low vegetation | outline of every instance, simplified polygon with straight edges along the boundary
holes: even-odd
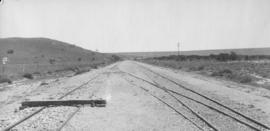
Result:
[[[57,73],[64,74],[72,72],[79,74],[86,71],[85,68],[93,69],[113,63],[122,59],[116,55],[110,54],[101,53],[85,49],[78,46],[72,45],[68,43],[46,38],[0,38],[0,56],[4,56],[8,57],[8,61],[5,65],[1,64],[0,69],[5,70],[4,73],[0,72],[0,75],[9,75],[9,78],[15,79],[19,79],[23,77],[31,79],[48,75],[56,75]]]
[[[40,86],[44,86],[50,84],[46,82],[42,82],[40,85]]]
[[[268,55],[251,55],[253,56],[247,55],[239,55],[234,52],[229,52],[231,53],[227,53],[213,54],[203,56],[197,55],[179,55],[181,56],[174,55],[158,57],[154,57],[151,59],[162,60],[168,60],[185,61],[203,60],[212,60],[224,62],[229,61],[240,61],[242,60],[247,61],[252,60],[250,61],[257,60],[262,60],[262,59],[266,60],[270,60],[270,56]]]
[[[237,55],[236,53],[232,52],[227,54],[222,53],[217,55],[201,56],[178,56],[172,55],[174,56],[159,57],[143,59],[142,61],[150,64],[177,69],[180,69],[186,71],[190,71],[214,77],[218,77],[218,78],[230,80],[241,83],[258,85],[258,81],[265,80],[270,80],[270,56],[265,56],[261,55],[257,56]],[[261,86],[269,88],[270,83],[263,83]]]
[[[10,49],[7,51],[7,54],[13,54],[14,52],[14,50]]]
[[[32,74],[28,73],[23,74],[23,77],[29,79],[33,79],[34,78]]]
[[[76,71],[74,75],[77,75],[85,73],[91,71],[88,69],[80,69]]]
[[[0,83],[7,83],[11,84],[12,82],[10,79],[4,76],[0,76]]]

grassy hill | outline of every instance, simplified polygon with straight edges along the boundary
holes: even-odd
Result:
[[[189,51],[181,51],[180,53],[183,55],[207,55],[214,54],[225,53],[229,53],[232,51],[238,53],[236,54],[249,55],[270,55],[270,47],[268,48],[253,48],[235,49],[231,49],[213,50],[207,50]],[[173,55],[177,55],[177,53],[176,51],[172,51],[170,52],[132,52],[116,53],[117,55],[128,58],[140,57],[141,58],[155,57],[166,56]]]
[[[10,75],[12,74],[30,72],[28,73],[35,72],[43,72],[50,71],[59,70],[67,68],[82,66],[94,66],[113,62],[115,59],[112,55],[100,53],[84,49],[80,47],[63,42],[46,38],[4,38],[0,40],[0,55],[1,59],[4,57],[8,57],[7,65],[4,65],[6,69],[4,72],[2,70],[0,72],[3,73]],[[1,60],[1,70],[3,66],[3,65]]]

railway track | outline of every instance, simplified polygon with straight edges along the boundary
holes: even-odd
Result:
[[[156,96],[148,90],[145,88],[141,86],[135,84],[130,81],[131,80],[125,79],[126,81],[132,85],[140,88],[155,98],[159,101],[167,106],[173,110],[179,115],[181,116],[188,121],[198,128],[198,129],[203,131],[205,130],[196,123],[189,118],[187,116],[180,112],[175,108],[168,103],[163,100],[160,98]]]
[[[152,70],[141,65],[136,64],[139,66],[145,69],[146,70],[150,71],[151,73],[155,74],[160,77],[176,85],[181,88],[197,95],[205,99],[210,101],[223,108],[230,111],[235,114],[239,116],[240,117],[244,118],[245,120],[251,122],[249,123],[254,123],[252,124],[259,126],[257,127],[261,127],[262,128],[258,130],[264,129],[269,130],[270,130],[270,127],[265,124],[262,123],[241,113],[215,100],[203,94],[189,88],[188,88],[177,82],[159,73],[155,72]],[[173,92],[176,93],[177,95],[177,92]],[[179,93],[178,94],[179,96]]]
[[[80,111],[81,107],[77,107],[77,109],[68,116],[68,117],[63,123],[56,131],[61,131],[68,123],[76,114]],[[89,96],[90,100],[98,90],[97,88],[96,90],[95,90],[92,92],[90,98]]]
[[[182,105],[189,111],[197,117],[203,122],[211,129],[215,131],[219,130],[216,128],[218,127],[216,127],[212,124],[209,122],[198,113],[195,111],[190,107],[186,104],[174,96],[171,91],[166,89],[166,88],[161,87],[155,80],[152,80],[153,82],[158,88],[163,90],[164,91],[170,96],[176,100]],[[146,76],[150,79],[151,79],[150,76],[145,73]]]
[[[72,113],[71,113],[64,123],[57,129],[57,131],[61,131],[68,123],[75,115],[76,114],[80,111],[80,107],[79,107]]]
[[[127,72],[125,72],[125,73],[134,78],[138,79],[147,83],[166,92],[168,94],[173,97],[179,102],[183,105],[182,103],[183,103],[180,99],[175,97],[175,96],[179,96],[183,98],[185,98],[193,102],[204,106],[227,117],[228,117],[237,122],[240,123],[253,130],[259,131],[262,130],[269,130],[270,128],[264,124],[263,124],[236,111],[220,103],[215,100],[211,99],[204,95],[181,85],[178,83],[166,77],[151,70],[145,67],[142,67],[140,64],[139,66],[145,69],[146,71],[151,72],[154,74],[159,74],[157,75],[166,80],[167,80],[178,86],[181,86],[182,88],[187,90],[205,99],[210,101],[223,108],[224,108],[232,113],[234,113],[234,115],[230,115],[229,113],[222,111],[221,111],[215,107],[205,103],[200,100],[197,100],[189,96],[183,94],[179,92],[169,89],[165,87],[160,86],[156,81],[150,78],[153,82],[149,81],[134,75]],[[208,123],[207,125],[213,130],[219,130],[212,124],[211,124],[201,117],[200,119],[206,123]],[[190,108],[186,105],[185,106],[187,109],[188,107],[190,111],[198,117],[200,117],[197,113],[197,116],[196,113]],[[245,121],[242,120],[244,117]],[[241,117],[241,119],[238,118]],[[237,116],[239,117],[234,117]]]
[[[245,129],[258,131],[265,130],[270,130],[268,126],[237,111],[212,98],[211,98],[200,92],[191,88],[186,87],[182,85],[172,78],[154,71],[142,65],[135,64],[139,66],[143,73],[148,79],[137,76],[128,72],[123,71],[119,69],[121,73],[125,74],[129,77],[124,77],[124,79],[132,85],[140,88],[175,112],[193,125],[200,130],[204,131],[205,130],[215,131],[224,130],[223,126],[221,127],[210,119],[198,111],[197,106],[194,107],[193,105],[197,105],[202,106],[208,110],[211,110],[211,112],[215,112],[215,115],[218,114],[223,117],[231,120],[227,124],[231,122],[236,123]],[[65,93],[65,94],[58,98],[58,100],[65,98],[66,99],[70,97],[76,97],[73,92],[79,93],[75,91],[83,92],[85,90],[80,90],[92,81],[98,78],[102,73],[99,74],[91,78],[91,79],[77,87],[76,87]],[[72,110],[68,108],[69,112],[67,118],[66,116],[61,123],[57,124],[56,130],[61,131],[78,112],[80,112],[81,107],[76,107],[76,109],[72,108]],[[41,112],[48,107],[43,107],[33,112],[29,115],[7,127],[2,131],[8,131],[28,120],[30,118],[34,116],[39,114],[44,115],[44,111],[42,114]],[[144,83],[152,86],[145,86],[139,85],[132,80],[141,81]],[[99,88],[92,90],[91,94],[85,94],[92,97]],[[220,118],[216,120],[223,122]],[[176,104],[169,100],[173,100]],[[181,87],[179,89],[174,87]],[[188,92],[190,93],[183,93]]]
[[[177,99],[174,95],[170,94],[173,93],[177,95],[187,99],[191,101],[192,102],[196,102],[194,103],[200,104],[204,106],[221,114],[232,119],[236,122],[238,122],[254,130],[260,131],[259,130],[261,129],[258,129],[255,127],[238,119],[235,117],[225,113],[219,110],[218,109],[208,105],[193,98],[186,95],[184,95],[175,91],[162,87],[153,80],[152,80],[155,84],[157,86],[161,89],[163,89],[165,91],[169,93],[169,95],[180,101],[181,101],[178,97]],[[217,130],[217,128],[213,128],[214,126],[214,124],[209,124],[207,125],[216,130]]]
[[[10,125],[1,131],[9,131],[15,127],[26,121],[30,118],[40,113],[45,109],[49,107],[41,107],[41,108],[35,111],[21,119],[14,123]],[[98,78],[101,74],[99,74],[95,76],[86,82],[75,88],[69,91],[62,96],[57,99],[60,100],[71,94],[76,91],[82,88],[86,85],[90,83],[92,81]],[[74,115],[71,116],[70,115],[68,119],[71,119]],[[59,130],[59,129],[61,130],[64,126],[62,127],[61,125],[61,128],[57,129]],[[79,110],[78,111],[76,109],[77,113]],[[66,123],[68,122],[63,122]],[[79,107],[77,108],[79,109]]]

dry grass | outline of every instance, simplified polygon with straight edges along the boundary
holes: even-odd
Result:
[[[256,81],[260,80],[258,79],[260,78],[254,77],[253,73],[254,74],[257,74],[256,75],[266,79],[270,79],[270,62],[256,62],[240,61],[228,62],[206,61],[202,61],[198,60],[194,61],[186,61],[164,60],[157,60],[150,59],[146,60],[142,60],[144,62],[155,65],[177,69],[180,69],[186,71],[190,71],[195,72],[206,75],[234,81],[236,82],[249,84],[253,84],[257,85]],[[265,85],[261,85],[264,86],[265,88]]]
[[[121,60],[118,56],[110,54],[105,54],[84,49],[80,47],[63,42],[55,40],[44,38],[5,38],[0,40],[0,56],[4,56],[8,57],[9,61],[6,65],[0,65],[0,69],[5,69],[5,72],[0,71],[0,75],[8,74],[10,76],[21,76],[26,73],[29,73],[35,75],[43,74],[48,72],[51,73],[61,71],[66,71],[66,70],[78,67],[81,68],[88,67],[97,68],[98,66],[105,65]]]

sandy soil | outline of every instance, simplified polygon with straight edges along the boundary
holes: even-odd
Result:
[[[173,84],[151,73],[140,67],[143,66],[174,80],[189,88],[204,94],[252,118],[269,126],[270,120],[270,100],[267,96],[269,92],[262,90],[256,90],[254,86],[251,91],[246,91],[244,86],[233,83],[221,81],[186,72],[175,71],[132,61],[123,61],[106,67],[88,72],[77,76],[54,79],[43,80],[25,84],[22,80],[21,84],[0,87],[0,130],[15,122],[39,108],[28,108],[23,110],[19,110],[20,102],[27,100],[56,100],[71,90],[87,82],[96,76],[99,76],[86,84],[80,89],[63,98],[66,100],[105,99],[107,103],[106,107],[101,108],[97,107],[84,106],[80,107],[54,107],[47,108],[14,128],[14,130],[57,130],[77,108],[80,109],[61,130],[72,131],[76,130],[83,131],[93,130],[108,131],[130,131],[128,130],[145,131],[151,130],[160,131],[172,131],[213,130],[208,124],[200,119],[178,101],[179,99],[196,113],[207,121],[219,130],[253,130],[248,127],[204,106],[176,95],[171,95],[163,90],[143,81],[130,76],[123,72],[130,73],[151,82],[155,82],[161,87],[165,87],[173,90],[182,93],[227,113],[233,115],[233,114],[225,110],[206,100],[204,100],[193,94],[185,91]],[[45,85],[40,84],[45,82],[49,84]]]

